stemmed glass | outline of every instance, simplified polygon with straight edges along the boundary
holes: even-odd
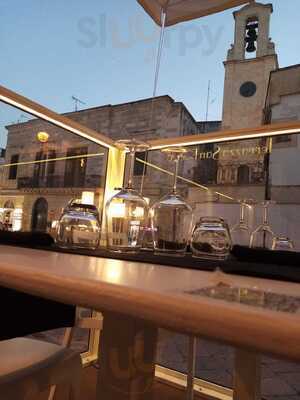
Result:
[[[249,245],[250,235],[250,229],[248,224],[248,220],[246,218],[246,210],[252,208],[253,203],[254,204],[252,200],[240,200],[240,218],[238,223],[232,227],[230,231],[233,244],[235,244],[247,246]]]
[[[186,148],[178,147],[173,147],[161,150],[168,156],[169,160],[174,162],[174,175],[172,192],[163,197],[161,200],[154,204],[150,211],[151,225],[154,244],[154,250],[156,254],[180,256],[184,256],[191,234],[193,214],[192,209],[179,194],[177,190],[177,180],[179,163],[187,152]]]
[[[263,210],[263,223],[256,228],[252,233],[250,237],[250,246],[251,248],[256,247],[261,247],[270,249],[272,248],[272,244],[275,237],[275,235],[270,226],[269,221],[269,215],[268,211],[271,204],[276,204],[274,203],[276,202],[267,200],[267,201],[262,202]]]
[[[106,223],[107,245],[108,250],[114,252],[136,253],[141,249],[142,245],[144,232],[147,222],[149,208],[147,203],[133,187],[133,176],[135,156],[135,152],[142,152],[150,148],[146,143],[133,139],[131,140],[120,140],[115,144],[119,147],[129,152],[129,176],[127,185],[123,188],[106,203]]]

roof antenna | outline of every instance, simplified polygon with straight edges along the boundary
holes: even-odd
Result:
[[[206,110],[205,121],[207,124],[208,120],[209,111],[210,99],[210,94],[211,86],[211,82],[209,79],[208,84],[207,99],[206,106]]]
[[[72,99],[74,102],[74,110],[75,112],[78,111],[78,106],[79,104],[86,105],[86,103],[81,100],[73,95],[72,94]]]
[[[31,118],[23,114],[21,114],[19,119],[21,120],[21,119],[29,121]]]
[[[216,101],[216,97],[211,98],[211,80],[209,80],[208,83],[207,99],[206,106],[205,123],[204,129],[204,133],[208,132],[207,131],[208,126],[209,112],[210,105],[211,105]]]

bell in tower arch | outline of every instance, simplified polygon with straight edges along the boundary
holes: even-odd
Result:
[[[257,18],[255,18],[247,21],[246,28],[245,42],[246,44],[246,52],[251,53],[256,52],[257,48],[258,30],[259,25],[258,22]]]

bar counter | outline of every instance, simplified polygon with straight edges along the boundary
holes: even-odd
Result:
[[[155,354],[158,327],[162,327],[186,334],[215,340],[232,345],[249,355],[262,353],[300,362],[300,284],[228,275],[218,272],[206,272],[145,263],[58,253],[7,246],[0,246],[1,255],[0,266],[0,285],[34,295],[66,303],[90,308],[100,311],[104,314],[99,391],[103,399],[132,398],[133,388],[145,387],[139,398],[148,399],[151,394],[151,380],[154,376]],[[116,370],[113,360],[116,354],[130,362],[131,355],[137,366],[134,376],[124,374]],[[248,393],[244,398],[259,398]]]

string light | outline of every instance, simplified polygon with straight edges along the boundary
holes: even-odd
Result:
[[[137,161],[147,165],[148,166],[155,169],[167,174],[171,176],[173,176],[175,175],[171,172],[160,167],[156,165],[145,161],[139,158],[136,158]],[[180,176],[177,176],[178,179],[191,184],[201,189],[209,192],[210,190],[209,188],[191,180]],[[232,197],[222,193],[215,191],[213,191],[213,193],[218,195],[219,196],[226,198],[235,202],[240,203],[240,201]]]

